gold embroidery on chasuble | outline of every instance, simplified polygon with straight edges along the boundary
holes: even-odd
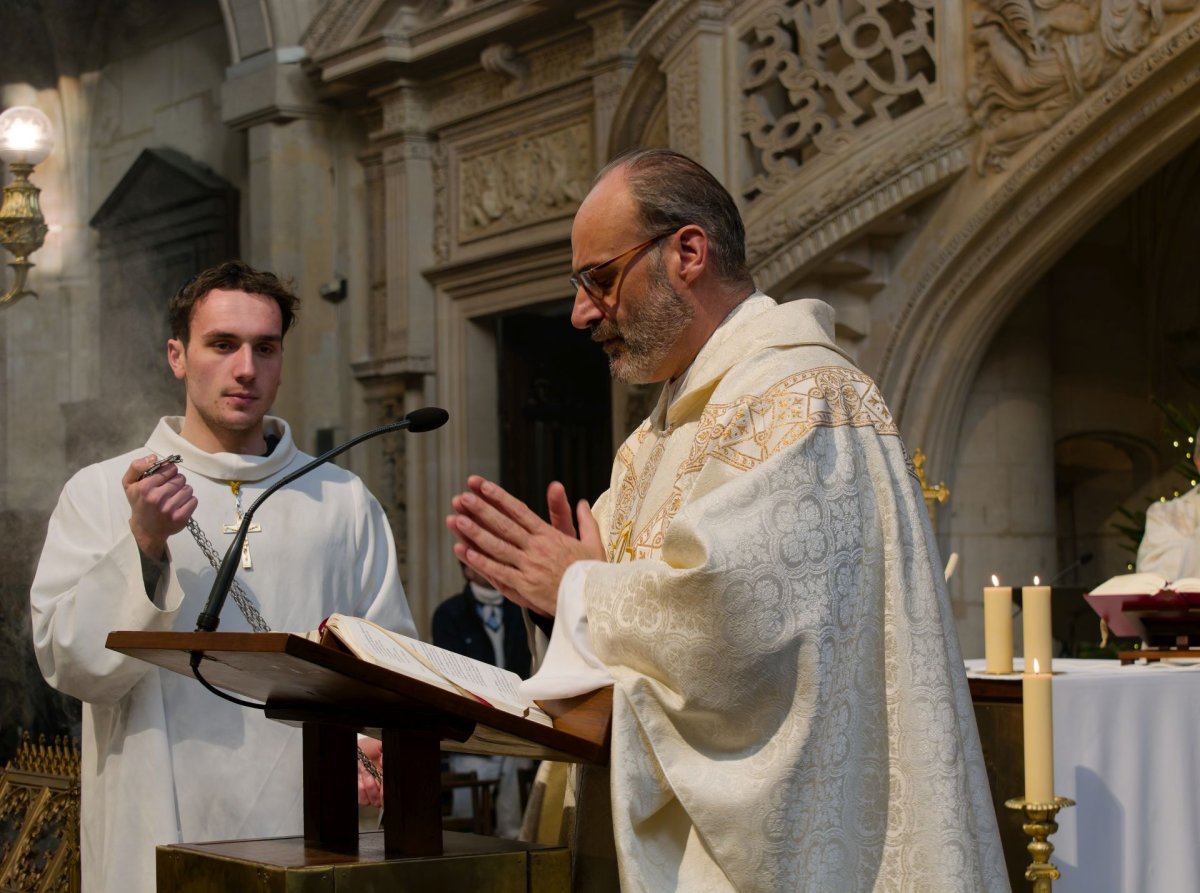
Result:
[[[668,442],[670,429],[664,432],[653,432],[650,423],[646,421],[622,446],[618,452],[617,463],[621,469],[620,480],[615,502],[608,553],[610,562],[619,562],[640,557],[635,552],[631,543],[634,521],[660,463]]]
[[[857,369],[833,366],[810,369],[783,378],[762,393],[744,396],[728,403],[709,403],[702,412],[687,455],[676,471],[674,483],[667,497],[647,516],[642,505],[664,455],[673,429],[655,433],[645,424],[617,453],[621,474],[610,531],[610,561],[650,558],[658,554],[673,518],[688,500],[699,473],[711,461],[720,462],[738,471],[747,471],[797,442],[815,428],[849,426],[858,427],[873,426],[880,435],[898,435],[898,429],[874,381]]]

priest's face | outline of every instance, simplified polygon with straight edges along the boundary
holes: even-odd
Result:
[[[210,292],[196,303],[190,322],[187,344],[172,338],[168,343],[168,359],[175,375],[186,383],[186,405],[182,435],[201,449],[259,455],[265,451],[262,419],[273,403],[280,383],[282,364],[282,318],[278,304],[267,296],[218,289]]]
[[[627,290],[614,315],[597,321],[592,327],[592,339],[603,346],[609,358],[610,373],[617,380],[631,384],[655,382],[671,376],[668,360],[694,316],[694,310],[671,285],[661,254],[656,253],[645,261],[648,267],[645,286],[637,293]]]
[[[581,274],[571,321],[577,328],[591,328],[593,340],[602,346],[609,358],[610,372],[619,380],[630,383],[647,383],[665,380],[681,372],[679,354],[683,336],[695,317],[694,307],[673,286],[663,255],[663,246],[669,244],[671,234],[652,234],[649,240],[638,230],[636,208],[621,171],[613,171],[589,193],[576,217],[572,232],[573,266]]]

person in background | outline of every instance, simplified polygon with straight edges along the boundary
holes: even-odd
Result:
[[[1187,577],[1200,577],[1200,488],[1194,488],[1170,501],[1154,503],[1147,509],[1145,531],[1136,557],[1136,571],[1158,574],[1170,582]],[[1192,443],[1192,459],[1200,473],[1200,431],[1198,429]]]
[[[441,603],[434,612],[432,623],[432,640],[435,645],[515,673],[523,679],[529,676],[531,658],[523,610],[490,586],[484,578],[463,564],[465,583],[462,591]],[[495,831],[499,837],[517,838],[521,825],[521,776],[532,769],[532,760],[517,757],[449,754],[448,769],[455,773],[474,773],[478,779],[498,782],[495,803]],[[460,818],[470,811],[470,792],[464,787],[454,791],[453,815]]]

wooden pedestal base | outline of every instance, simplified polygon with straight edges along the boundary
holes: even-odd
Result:
[[[383,832],[365,832],[360,835],[356,847],[333,850],[307,845],[302,837],[172,845],[157,848],[157,893],[225,893],[239,889],[259,893],[341,893],[387,890],[407,891],[440,890],[487,891],[491,893],[570,893],[570,857],[567,848],[542,846],[455,832],[443,832],[443,855],[434,857],[385,858]]]

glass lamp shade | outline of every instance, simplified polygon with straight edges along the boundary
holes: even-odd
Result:
[[[45,114],[33,107],[18,106],[7,109],[0,116],[0,158],[10,164],[22,163],[36,165],[48,156],[53,146],[52,128],[49,120]]]

